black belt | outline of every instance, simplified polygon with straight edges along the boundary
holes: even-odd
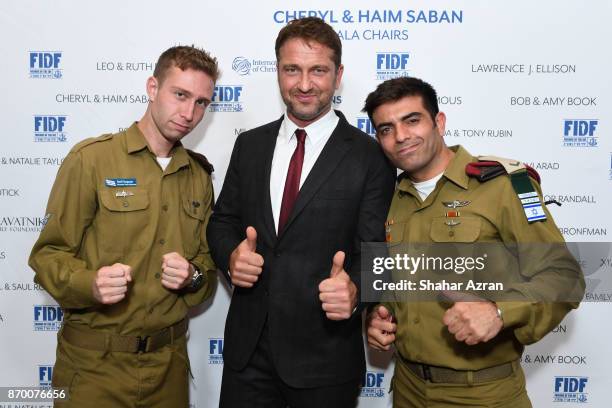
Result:
[[[472,384],[498,380],[508,377],[514,372],[513,366],[514,362],[511,362],[499,365],[478,370],[457,370],[449,368],[416,363],[405,359],[397,353],[399,361],[417,376],[423,380],[435,383],[468,384]]]
[[[87,327],[81,327],[77,328],[72,325],[64,324],[62,329],[61,336],[72,345],[83,348],[93,350],[119,352],[141,353],[154,351],[173,343],[187,333],[188,323],[186,318],[173,325],[146,336],[125,336],[113,334],[91,329]]]

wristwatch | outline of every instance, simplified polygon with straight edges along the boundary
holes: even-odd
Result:
[[[503,314],[501,309],[500,309],[496,303],[494,303],[494,305],[496,308],[497,317],[502,321],[502,323],[504,322],[503,318]]]
[[[191,263],[194,269],[194,274],[193,272],[192,280],[189,286],[190,289],[198,289],[202,283],[204,278],[203,274],[200,270],[195,264]]]

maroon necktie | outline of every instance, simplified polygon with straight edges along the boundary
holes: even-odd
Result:
[[[285,183],[284,190],[279,219],[278,230],[279,236],[282,231],[290,215],[295,203],[299,190],[301,174],[304,158],[304,154],[306,133],[304,129],[296,129],[295,133],[297,141],[297,145],[291,159],[289,166]]]

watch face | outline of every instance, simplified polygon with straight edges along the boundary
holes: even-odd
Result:
[[[203,279],[203,275],[199,269],[195,267],[195,271],[193,275],[191,285],[192,287],[196,287],[200,285],[200,284]]]

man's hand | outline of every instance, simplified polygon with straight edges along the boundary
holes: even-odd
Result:
[[[239,244],[230,255],[229,270],[232,284],[239,287],[250,288],[258,281],[259,276],[262,272],[262,268],[264,263],[264,259],[260,254],[256,253],[256,247],[257,233],[254,227],[249,226],[246,230],[246,239]]]
[[[383,305],[379,305],[367,316],[367,328],[368,342],[369,346],[377,350],[384,351],[388,351],[395,340],[395,334],[397,330],[397,325],[393,321],[393,317],[387,308]]]
[[[128,283],[132,281],[131,274],[131,267],[120,263],[116,263],[111,266],[104,266],[97,271],[96,276],[92,283],[92,289],[94,298],[100,303],[108,305],[117,303],[125,297],[128,289]]]
[[[469,345],[475,345],[481,342],[487,342],[496,336],[503,327],[503,321],[497,316],[497,308],[494,303],[486,300],[476,301],[472,300],[468,301],[462,301],[461,294],[445,292],[444,295],[448,298],[455,301],[454,305],[446,311],[443,317],[443,323],[447,326],[450,333],[454,334],[456,339]]]
[[[326,313],[327,318],[331,320],[341,320],[350,318],[357,302],[357,289],[344,268],[345,253],[339,250],[333,257],[333,262],[329,278],[322,281],[319,286],[320,293],[319,298],[322,303],[322,308]]]
[[[173,252],[163,255],[161,268],[162,272],[161,283],[163,287],[173,290],[178,290],[190,285],[195,271],[192,264],[182,256],[176,252]]]

